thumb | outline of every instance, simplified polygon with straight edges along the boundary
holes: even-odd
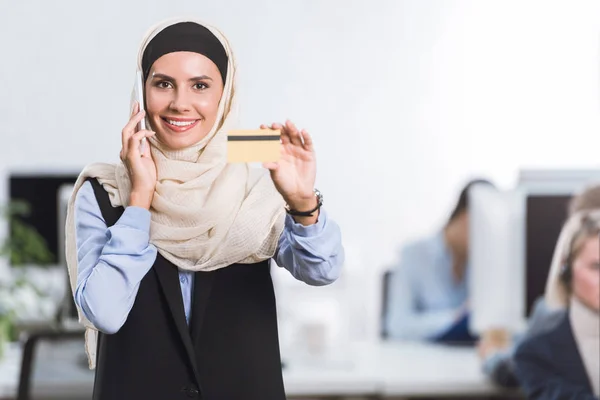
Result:
[[[145,138],[143,139],[142,140],[142,146],[143,150],[142,151],[141,156],[145,158],[151,158],[150,144],[148,140]]]
[[[274,172],[278,169],[279,165],[275,162],[264,162],[262,165],[262,166],[272,172]]]

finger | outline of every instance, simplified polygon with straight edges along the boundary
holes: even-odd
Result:
[[[260,129],[268,130],[272,130],[274,131],[279,130],[280,138],[280,143],[281,141],[281,128],[277,128],[273,127],[276,125],[281,126],[280,124],[274,124],[270,126],[269,126],[265,124],[261,124],[260,127]]]
[[[142,137],[142,138],[140,141],[140,147],[139,145],[140,153],[140,157],[144,157],[147,156],[147,150],[149,146],[146,137]]]
[[[151,147],[151,143],[149,139],[151,137],[155,135],[156,133],[153,131],[147,131],[150,133],[145,136],[145,141],[144,152],[141,157],[152,158]]]
[[[285,128],[288,132],[288,134],[290,138],[291,143],[297,146],[302,146],[302,139],[300,135],[300,133],[296,127],[291,121],[287,120],[285,126]]]
[[[282,125],[278,124],[274,124],[270,126],[269,126],[265,124],[261,124],[260,127],[260,129],[266,130],[270,130],[274,131],[279,130],[280,137],[281,135],[281,128],[275,128],[275,125],[280,126]],[[281,141],[281,136],[280,139]]]
[[[149,158],[153,158],[152,157],[150,149],[151,149],[150,141],[146,139],[144,139],[143,151],[141,155],[141,157]]]
[[[142,138],[147,137],[152,137],[155,133],[151,131],[145,130],[141,130],[131,135],[128,141],[128,148],[127,157],[138,158],[141,156],[140,149]]]
[[[122,144],[124,148],[127,146],[127,142],[130,137],[135,131],[135,126],[144,118],[145,114],[144,109],[132,116],[129,121],[123,129],[122,132]],[[125,153],[127,153],[127,149],[125,149]]]
[[[283,144],[287,144],[291,142],[290,138],[286,130],[285,130],[283,125],[278,123],[273,123],[271,127],[271,129],[280,131],[281,143]]]
[[[139,102],[135,101],[133,104],[130,114],[130,118],[132,117],[139,112],[140,105]]]
[[[301,135],[303,139],[303,146],[305,150],[312,152],[314,152],[314,148],[313,141],[311,136],[307,131],[303,129],[301,132]]]
[[[123,161],[126,157],[127,151],[127,145],[128,135],[125,134],[125,127],[122,132],[122,145],[121,158]],[[135,116],[140,110],[140,104],[138,101],[134,101],[131,108],[130,116],[130,120],[135,117]]]
[[[128,157],[136,158],[143,157],[147,157],[151,158],[150,144],[147,138],[153,136],[155,132],[149,131],[141,131],[131,136],[129,147],[130,151]]]
[[[278,169],[278,163],[274,162],[265,162],[261,165],[263,165],[263,168],[265,168],[269,170],[270,171],[274,171]]]

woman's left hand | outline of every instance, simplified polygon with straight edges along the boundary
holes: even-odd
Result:
[[[477,345],[477,351],[480,358],[484,360],[497,353],[505,351],[510,347],[511,343],[509,332],[504,329],[491,329],[482,333],[481,337]]]
[[[316,159],[311,136],[305,130],[299,131],[289,119],[284,125],[275,123],[270,126],[261,125],[261,129],[268,129],[281,130],[282,152],[278,162],[263,163],[264,167],[270,170],[272,179],[277,189],[291,209],[299,211],[308,211],[316,207],[317,199],[313,191],[316,177]]]

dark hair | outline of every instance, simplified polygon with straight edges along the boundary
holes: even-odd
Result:
[[[450,216],[448,223],[449,223],[458,217],[463,211],[467,211],[469,206],[468,193],[471,188],[475,185],[479,185],[480,184],[485,185],[489,185],[495,187],[491,181],[484,179],[475,179],[468,182],[462,189],[458,199],[457,203]]]

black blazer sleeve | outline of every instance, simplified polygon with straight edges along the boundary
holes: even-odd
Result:
[[[530,337],[517,348],[515,355],[515,365],[518,378],[528,399],[535,400],[599,400],[594,395],[574,340],[567,316],[553,331]]]
[[[535,400],[597,400],[597,398],[586,388],[568,381],[563,377],[559,376],[553,369],[551,361],[539,356],[540,355],[525,348],[518,352],[516,356],[517,372],[528,399]]]

